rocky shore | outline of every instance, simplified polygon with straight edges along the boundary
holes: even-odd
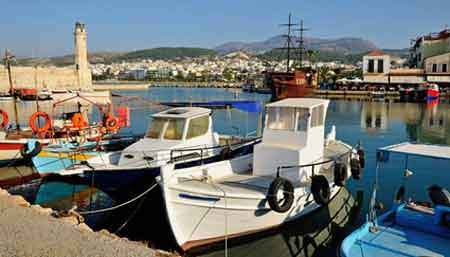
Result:
[[[149,248],[144,243],[133,242],[110,233],[105,230],[94,232],[83,222],[82,217],[75,215],[68,215],[62,218],[56,218],[52,209],[42,207],[38,205],[30,205],[23,197],[15,195],[10,195],[6,190],[0,189],[0,256],[34,257],[79,256],[168,256],[166,254]]]

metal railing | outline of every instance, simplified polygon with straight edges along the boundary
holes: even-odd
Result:
[[[316,175],[315,174],[315,172],[314,167],[316,166],[325,164],[333,162],[333,163],[337,162],[342,158],[347,155],[351,155],[356,148],[352,147],[351,149],[343,153],[342,154],[335,158],[326,160],[319,162],[308,164],[299,165],[279,166],[277,168],[277,175],[278,177],[282,169],[302,168],[311,167],[312,176]]]
[[[231,144],[220,145],[208,147],[198,148],[175,149],[171,150],[170,153],[170,159],[169,163],[174,163],[179,156],[174,157],[174,153],[192,152],[200,152],[200,159],[201,163],[203,163],[204,152],[212,150],[227,148],[231,148],[251,143],[255,143],[260,142],[262,138],[261,137],[257,137],[249,140],[244,140]]]

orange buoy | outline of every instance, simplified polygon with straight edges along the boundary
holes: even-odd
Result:
[[[0,114],[2,117],[2,123],[0,123],[0,128],[5,128],[7,125],[9,121],[9,120],[8,116],[6,112],[2,110],[0,110]]]
[[[106,120],[105,125],[107,130],[110,131],[117,131],[119,128],[119,122],[118,118],[114,117],[111,113]]]
[[[29,120],[29,125],[31,128],[33,132],[38,133],[47,132],[51,125],[51,121],[49,116],[47,113],[43,112],[36,112],[34,113],[33,113]],[[43,118],[45,121],[44,125],[41,127],[37,127],[35,123],[38,118]]]
[[[81,128],[86,126],[86,123],[81,113],[75,113],[73,117],[72,116],[72,121],[73,127],[77,128]]]

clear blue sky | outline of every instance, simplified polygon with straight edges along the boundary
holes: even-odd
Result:
[[[10,48],[19,56],[51,56],[72,53],[73,41],[72,32],[75,21],[79,20],[87,24],[88,34],[88,46],[90,51],[110,50],[124,51],[162,46],[186,46],[213,47],[226,41],[253,41],[262,40],[282,32],[278,24],[286,21],[288,12],[292,12],[296,19],[304,18],[306,25],[312,29],[307,36],[326,38],[332,38],[348,36],[359,37],[373,41],[381,48],[401,48],[409,46],[409,39],[418,35],[443,29],[445,24],[450,23],[450,0],[442,0],[282,0],[165,0],[161,1],[143,0],[116,1],[76,0],[0,0],[1,11],[0,18],[0,49]]]

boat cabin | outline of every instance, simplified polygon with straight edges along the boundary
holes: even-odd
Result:
[[[120,158],[119,165],[142,165],[143,161],[163,160],[168,161],[170,157],[170,149],[193,148],[204,148],[213,146],[218,144],[219,140],[218,134],[212,132],[212,127],[211,110],[205,108],[195,107],[181,107],[167,110],[157,113],[153,115],[144,138],[125,149],[122,153]],[[178,155],[182,154],[181,151]]]
[[[289,98],[266,105],[266,120],[263,134],[262,143],[255,145],[254,154],[254,175],[273,176],[277,175],[277,168],[281,166],[291,166],[311,164],[321,159],[324,153],[324,126],[327,108],[329,103],[328,100],[309,98]],[[280,171],[280,176],[285,177],[293,181],[297,181],[305,179],[311,175],[312,171],[311,167],[303,168],[296,167]],[[314,167],[318,169],[321,167]]]

